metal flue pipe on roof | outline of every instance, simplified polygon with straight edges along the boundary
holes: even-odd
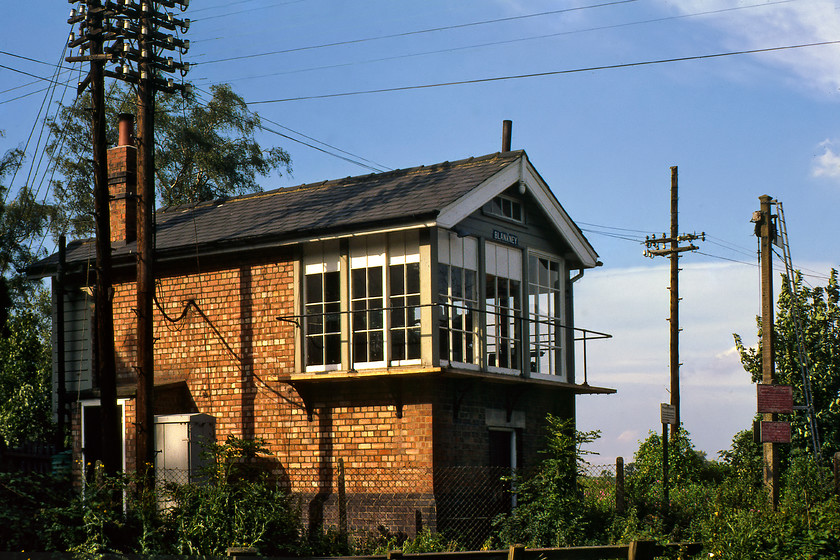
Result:
[[[501,148],[502,153],[511,151],[512,125],[512,120],[503,120],[502,143],[502,150]]]

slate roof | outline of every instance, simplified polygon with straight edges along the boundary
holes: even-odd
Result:
[[[521,150],[450,162],[284,188],[243,196],[157,210],[156,251],[159,257],[178,253],[195,254],[197,247],[203,251],[242,248],[265,242],[278,242],[391,224],[433,219],[440,211],[521,157],[528,157]],[[67,248],[67,264],[91,261],[95,258],[93,239],[71,242]],[[27,271],[34,276],[49,274],[57,265],[57,255],[53,255],[32,265]],[[134,253],[136,245],[132,243],[112,246],[115,263]]]

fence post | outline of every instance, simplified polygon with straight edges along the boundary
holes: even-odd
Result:
[[[395,560],[403,557],[403,552],[400,550],[392,550],[387,552],[387,560]]]
[[[347,509],[346,498],[345,464],[343,458],[338,458],[338,504],[339,526],[339,530],[343,538],[346,538],[348,534]]]
[[[525,548],[525,546],[520,544],[510,546],[507,560],[523,560]]]
[[[624,513],[626,508],[625,487],[624,464],[623,457],[616,457],[616,464],[615,489],[615,495],[616,509],[617,513]]]
[[[655,555],[654,554],[655,541],[632,541],[629,546],[628,551],[628,560],[653,560]]]

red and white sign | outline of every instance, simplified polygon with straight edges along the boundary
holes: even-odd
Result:
[[[791,426],[789,422],[777,421],[761,421],[760,425],[761,443],[791,443]]]
[[[791,386],[783,385],[777,385],[757,384],[757,413],[793,413],[793,390]]]

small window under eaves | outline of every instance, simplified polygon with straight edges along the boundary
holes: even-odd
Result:
[[[498,195],[492,199],[486,208],[487,213],[491,215],[520,223],[524,223],[524,214],[522,204],[519,200],[503,195]]]

